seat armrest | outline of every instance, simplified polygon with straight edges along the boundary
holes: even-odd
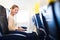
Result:
[[[9,31],[9,33],[3,36],[21,36],[26,37],[27,34],[23,32],[15,31]]]
[[[9,34],[3,35],[3,40],[26,40],[27,37],[25,35],[19,34],[13,33],[15,34]]]
[[[26,37],[26,35],[14,33],[15,34],[7,34],[3,36],[21,36]]]

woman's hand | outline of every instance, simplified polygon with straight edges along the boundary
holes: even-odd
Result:
[[[18,27],[18,31],[24,32],[26,29],[21,28],[23,27]]]

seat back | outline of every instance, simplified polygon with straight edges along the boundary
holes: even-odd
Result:
[[[46,36],[46,33],[43,25],[40,18],[40,14],[38,13],[37,15],[36,13],[34,17],[33,15],[33,21],[35,26],[36,26],[38,37],[39,40],[44,40]]]
[[[0,4],[0,30],[2,34],[4,34],[8,33],[8,24],[6,14],[6,9],[2,6]]]
[[[43,21],[46,33],[47,33],[47,39],[45,40],[59,40],[60,30],[60,25],[58,21],[59,20],[60,20],[59,18],[58,20],[57,18],[54,7],[54,3],[50,3],[48,7],[51,6],[52,8],[52,21],[47,21],[46,16],[45,16],[42,14]],[[48,39],[48,37],[49,37],[49,38]]]

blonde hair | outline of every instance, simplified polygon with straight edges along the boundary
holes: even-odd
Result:
[[[9,9],[13,9],[17,7],[18,8],[20,8],[16,5],[14,5]]]

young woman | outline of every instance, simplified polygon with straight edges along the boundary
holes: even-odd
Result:
[[[19,7],[17,5],[13,5],[11,8],[11,10],[10,14],[8,18],[8,25],[9,31],[17,31],[15,30],[23,32],[25,29],[24,29],[20,27],[16,27],[16,25],[14,24],[16,24],[14,19],[14,15],[18,13]]]

